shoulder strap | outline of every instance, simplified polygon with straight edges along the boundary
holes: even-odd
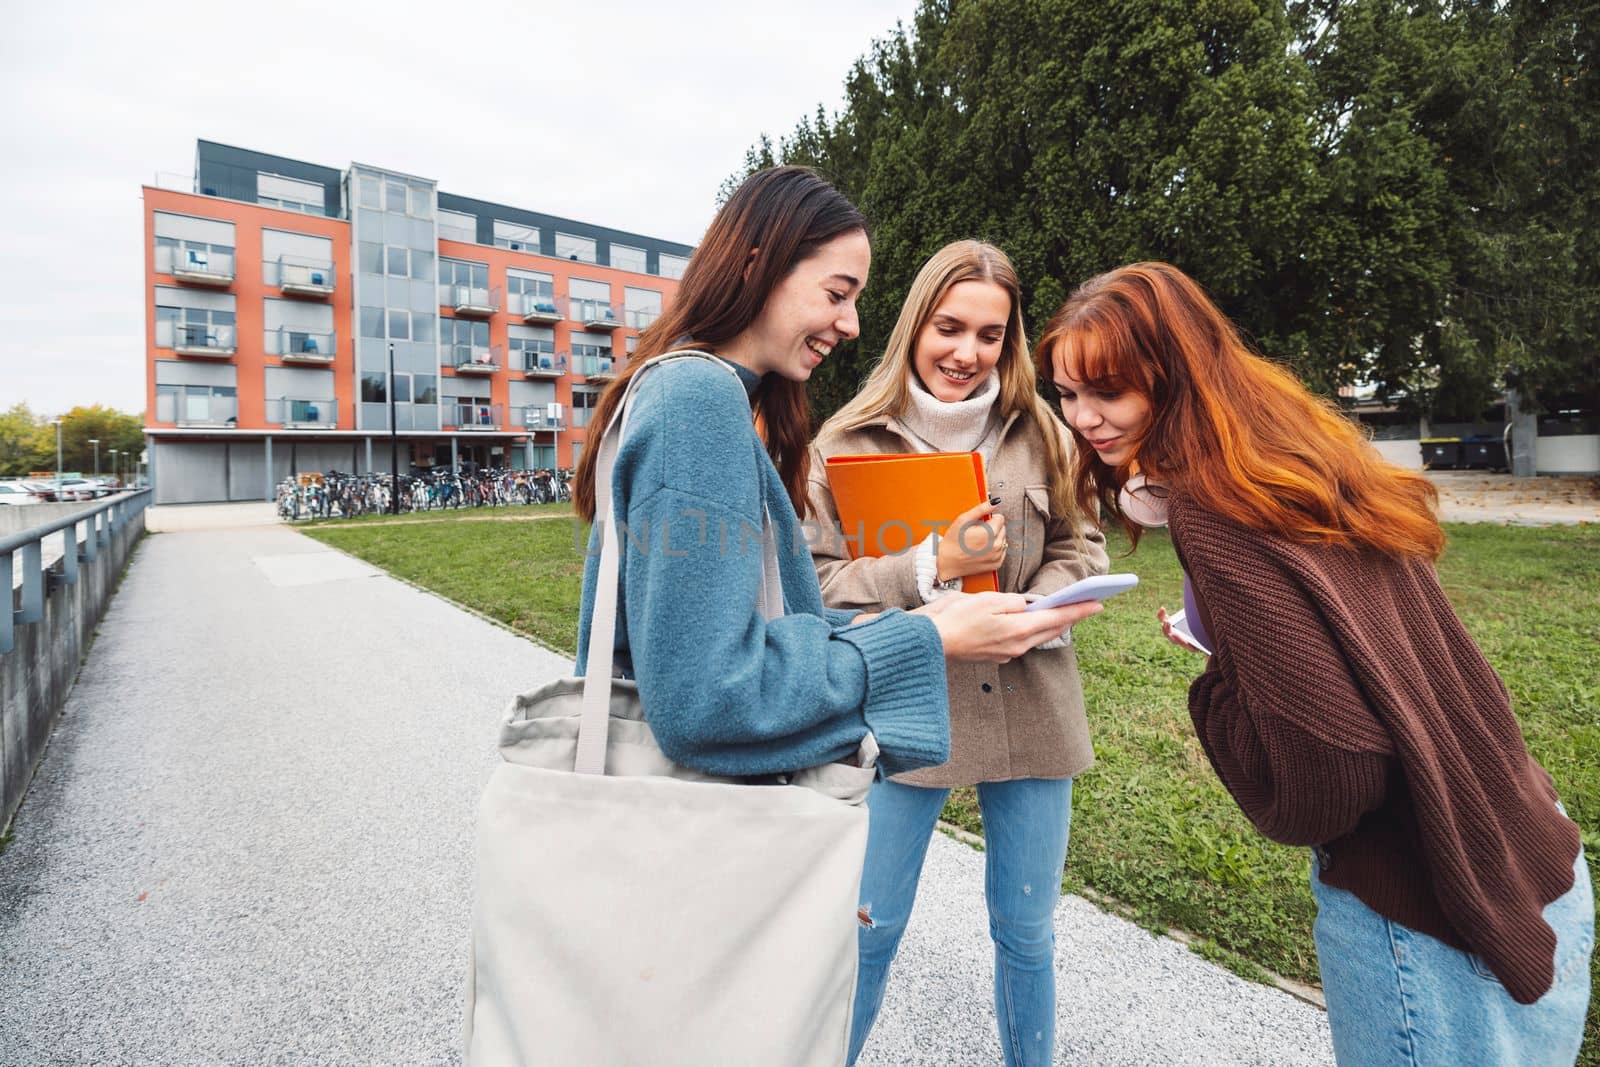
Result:
[[[621,547],[613,518],[612,479],[617,455],[626,432],[631,407],[639,382],[652,370],[666,362],[687,358],[701,359],[724,367],[737,383],[737,371],[722,358],[696,350],[677,350],[652,358],[630,377],[622,401],[599,441],[595,477],[595,527],[601,535],[601,550],[589,629],[582,704],[575,768],[578,773],[603,774],[609,725],[609,711],[613,677]],[[784,613],[775,539],[769,514],[763,517],[763,576],[758,607],[769,620]]]

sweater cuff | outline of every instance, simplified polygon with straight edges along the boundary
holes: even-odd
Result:
[[[835,608],[823,608],[823,615],[830,627],[836,629],[848,626],[861,612],[853,609]]]
[[[862,716],[881,747],[880,763],[886,776],[948,762],[950,745],[948,697],[942,641],[932,620],[893,609],[866,623],[837,631],[836,637],[853,645],[863,657],[868,678]]]
[[[1049,650],[1065,648],[1072,646],[1072,630],[1070,626],[1054,638],[1035,646],[1035,650]],[[1024,599],[1030,603],[1043,598],[1043,594],[1031,593],[1023,593]]]
[[[961,591],[963,581],[959,577],[953,580],[954,584],[943,589],[937,585],[937,558],[938,534],[930,534],[914,552],[914,568],[918,593],[923,604],[930,603],[937,599]]]

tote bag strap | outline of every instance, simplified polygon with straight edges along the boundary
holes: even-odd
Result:
[[[619,532],[613,519],[612,481],[616,459],[626,432],[632,401],[641,378],[664,362],[687,358],[701,359],[724,367],[737,381],[737,372],[723,359],[697,350],[676,350],[653,358],[631,376],[622,401],[599,442],[595,478],[595,524],[601,535],[601,550],[589,631],[575,769],[578,773],[603,774],[609,726],[609,711],[613,677],[621,550]],[[763,514],[763,574],[758,607],[768,620],[783,614],[784,609],[774,534],[770,514]]]

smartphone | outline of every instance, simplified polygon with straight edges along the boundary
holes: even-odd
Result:
[[[1027,605],[1025,610],[1035,611],[1088,601],[1103,600],[1134,588],[1139,580],[1135,574],[1108,574],[1086,577]]]
[[[1173,632],[1181,641],[1186,646],[1209,656],[1213,652],[1198,640],[1188,626],[1185,608],[1167,615],[1167,621],[1170,625]]]

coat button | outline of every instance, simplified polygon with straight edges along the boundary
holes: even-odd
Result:
[[[982,683],[981,688],[983,692],[988,693],[992,691],[992,687],[990,683]]]

